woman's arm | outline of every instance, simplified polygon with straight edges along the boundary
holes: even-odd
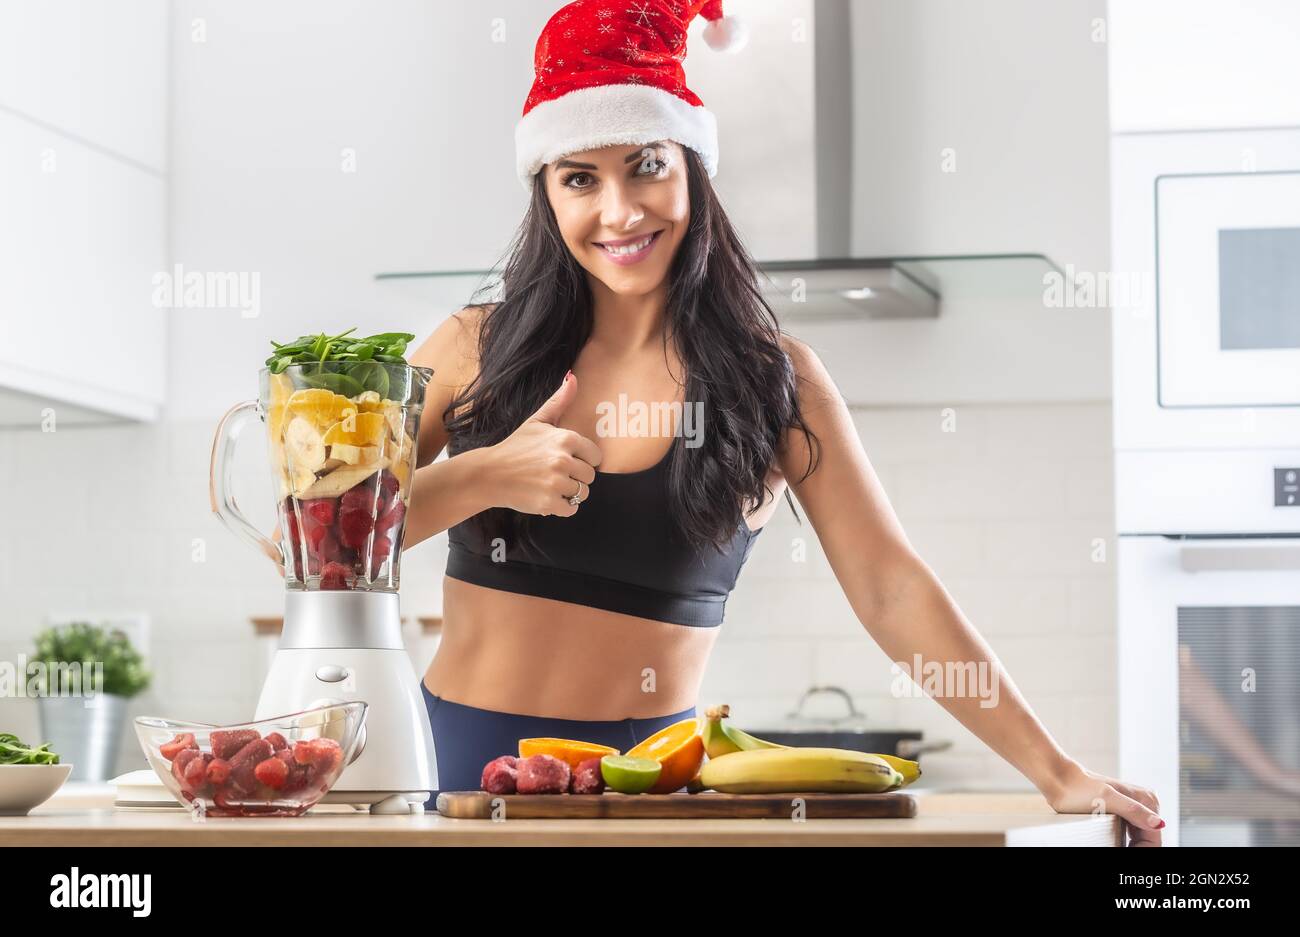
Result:
[[[1088,772],[1061,749],[1031,710],[987,643],[964,617],[936,576],[911,546],[866,455],[845,402],[818,357],[805,344],[789,338],[784,345],[799,378],[799,399],[804,420],[817,440],[818,468],[802,482],[811,456],[809,441],[799,429],[787,429],[780,456],[780,467],[810,519],[831,566],[860,622],[892,660],[911,666],[915,654],[927,665],[956,666],[984,674],[984,685],[997,687],[996,705],[985,705],[989,696],[972,690],[935,696],[950,713],[1035,784],[1058,812],[1088,812],[1100,805],[1129,823],[1132,840],[1159,843],[1156,797],[1148,791]]]
[[[488,460],[487,449],[474,449],[438,462],[434,461],[446,446],[449,438],[444,421],[444,412],[456,395],[471,379],[477,354],[477,335],[485,310],[481,307],[470,307],[452,315],[437,328],[409,359],[411,365],[433,369],[433,374],[425,391],[425,400],[417,435],[417,468],[413,477],[410,498],[411,511],[406,520],[402,549],[407,549],[492,506],[484,464]]]

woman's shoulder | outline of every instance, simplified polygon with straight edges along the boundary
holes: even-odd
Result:
[[[414,365],[431,368],[436,376],[435,380],[448,400],[455,399],[474,381],[479,369],[479,334],[486,317],[497,304],[466,306],[450,315],[436,327],[423,344],[407,359]]]

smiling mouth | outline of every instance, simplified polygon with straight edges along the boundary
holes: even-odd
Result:
[[[647,249],[662,232],[662,228],[635,241],[615,244],[608,244],[600,242],[594,242],[599,248],[612,256],[618,257],[634,255]]]

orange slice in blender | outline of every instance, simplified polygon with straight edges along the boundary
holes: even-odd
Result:
[[[704,759],[705,750],[700,732],[701,719],[691,718],[672,724],[647,738],[624,754],[630,757],[646,758],[659,762],[662,766],[661,775],[648,793],[657,794],[671,793],[685,786],[698,774]]]
[[[356,414],[356,405],[348,398],[323,388],[306,388],[294,392],[287,400],[286,408],[289,413],[307,418],[322,431],[337,424],[348,416]]]
[[[269,399],[267,403],[267,419],[268,431],[273,442],[279,442],[284,426],[288,400],[293,392],[292,383],[285,374],[271,374],[269,378]]]
[[[616,748],[582,741],[553,738],[530,738],[519,740],[519,757],[523,758],[539,754],[547,754],[566,762],[575,770],[581,762],[589,759],[620,754]]]
[[[372,446],[377,447],[382,445],[385,439],[386,422],[382,413],[374,412],[364,412],[347,415],[329,427],[324,436],[325,445],[339,445],[361,447]]]

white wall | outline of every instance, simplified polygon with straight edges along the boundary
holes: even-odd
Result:
[[[1115,132],[1300,126],[1300,6],[1291,0],[1253,0],[1247,3],[1228,3],[1221,0],[1110,0],[1108,17],[1110,24],[1111,123]]]

